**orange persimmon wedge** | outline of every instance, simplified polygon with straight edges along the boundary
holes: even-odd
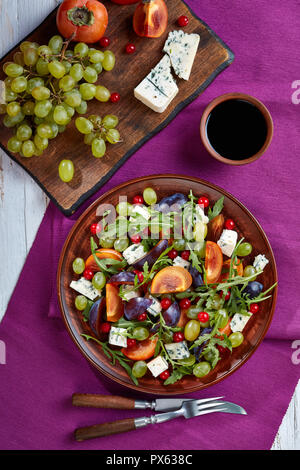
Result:
[[[108,258],[120,261],[122,261],[123,258],[121,254],[117,251],[113,249],[107,248],[103,248],[96,250],[96,252],[95,253],[98,259],[106,259]],[[94,271],[99,271],[99,267],[95,261],[93,254],[91,254],[87,259],[85,263],[85,267],[90,269]]]
[[[217,243],[211,241],[207,241],[206,244],[205,263],[206,277],[206,281],[208,284],[217,282],[221,274],[223,263],[223,255],[221,250]]]
[[[160,294],[182,292],[186,290],[191,286],[192,282],[192,276],[187,270],[180,266],[169,266],[164,268],[155,275],[152,281],[151,288],[151,294]]]
[[[223,264],[222,271],[226,271],[224,272],[222,272],[218,281],[220,282],[226,279],[228,279],[229,275],[229,274],[231,259],[227,259]],[[243,264],[241,260],[237,258],[237,262],[234,266],[234,268],[237,272],[237,275],[242,276],[243,276]]]
[[[107,284],[106,287],[106,311],[107,321],[114,322],[118,321],[122,316],[124,311],[124,306],[122,300],[119,295],[119,288],[116,286],[112,284]]]
[[[230,324],[231,320],[230,318],[224,328],[219,329],[219,332],[222,334],[227,334],[225,335],[229,336],[231,332],[231,329]]]
[[[132,360],[138,361],[141,360],[145,360],[149,359],[154,355],[155,351],[155,349],[158,339],[157,337],[152,337],[145,340],[137,342],[136,346],[133,347],[129,349],[127,348],[122,348],[122,351],[125,356]]]
[[[181,311],[179,321],[176,326],[182,328],[184,328],[186,324],[190,319],[187,316],[187,309],[181,309]]]

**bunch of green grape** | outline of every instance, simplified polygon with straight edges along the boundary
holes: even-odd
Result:
[[[116,127],[118,125],[119,121],[117,116],[111,114],[103,117],[103,119],[97,115],[92,115],[87,118],[83,117],[78,117],[75,122],[78,131],[85,135],[84,140],[85,144],[90,145],[92,150],[93,155],[97,158],[100,158],[104,156],[106,151],[106,142],[113,144],[120,142],[120,134]]]
[[[5,115],[3,119],[4,126],[15,129],[15,135],[9,139],[7,147],[10,152],[19,154],[25,158],[41,155],[48,146],[50,139],[54,139],[58,134],[63,132],[75,113],[86,114],[88,106],[88,101],[95,98],[101,102],[106,102],[110,99],[111,93],[105,86],[95,85],[102,70],[111,71],[115,66],[115,57],[112,51],[107,50],[103,52],[82,43],[76,43],[74,50],[68,49],[69,41],[64,42],[63,38],[57,35],[52,37],[47,45],[41,45],[37,43],[25,41],[20,46],[20,50],[14,54],[13,61],[4,64],[3,69],[7,77],[5,81],[5,104],[0,105],[0,113]]]

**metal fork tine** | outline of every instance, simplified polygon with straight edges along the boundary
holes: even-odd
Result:
[[[219,399],[225,398],[223,396],[221,397],[205,398],[204,399],[196,400],[194,401],[198,404],[204,403],[216,400],[221,400]]]
[[[197,410],[201,410],[204,409],[221,405],[223,405],[226,403],[221,401],[215,401],[217,402],[213,402],[201,403],[202,404],[195,403]]]

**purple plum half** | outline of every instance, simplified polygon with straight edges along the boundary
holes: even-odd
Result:
[[[124,311],[124,315],[127,320],[132,320],[137,318],[139,314],[143,313],[149,308],[153,301],[144,297],[137,297],[131,299],[127,302],[125,304]]]
[[[189,271],[191,275],[193,280],[192,284],[194,288],[200,287],[200,286],[204,284],[202,277],[198,270],[191,265],[189,268]]]
[[[155,262],[163,252],[167,249],[168,245],[168,241],[164,239],[165,240],[160,240],[148,253],[134,263],[133,266],[135,269],[142,270],[145,263],[146,262],[148,262],[148,267],[151,268]]]
[[[114,275],[108,280],[107,284],[129,284],[134,285],[134,282],[135,274],[131,272],[129,272],[124,271]]]
[[[176,193],[174,194],[166,197],[161,200],[156,206],[157,210],[166,214],[170,212],[175,212],[180,211],[180,210],[187,201],[187,197],[184,194],[180,193]]]
[[[180,317],[180,309],[178,304],[176,301],[163,313],[163,317],[165,321],[167,326],[169,326],[173,327],[177,325],[179,321]]]
[[[94,333],[100,336],[100,324],[102,319],[105,306],[105,297],[102,297],[94,303],[90,310],[89,315],[89,324]]]
[[[202,345],[198,346],[192,350],[195,356],[196,360],[196,362],[199,362],[200,358],[200,356],[208,341],[205,341]],[[209,328],[204,328],[201,332],[199,336],[203,336],[203,335],[211,333],[212,329],[211,327],[207,327]]]

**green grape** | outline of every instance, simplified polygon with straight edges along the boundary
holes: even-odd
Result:
[[[219,295],[217,294],[215,294],[211,300],[211,308],[217,310],[219,310],[222,306],[223,302]]]
[[[48,146],[48,139],[46,138],[41,138],[37,133],[34,137],[34,141],[35,147],[39,150],[45,150]]]
[[[39,57],[38,54],[37,49],[36,49],[32,47],[28,47],[24,52],[24,61],[27,66],[34,66],[37,62]]]
[[[22,153],[24,157],[29,158],[33,156],[35,152],[35,147],[34,143],[30,140],[26,140],[22,145]]]
[[[105,141],[101,138],[95,138],[92,143],[92,151],[93,155],[97,158],[100,158],[104,156],[106,151],[106,146]]]
[[[75,258],[72,265],[74,273],[78,274],[82,274],[85,268],[85,263],[83,259],[78,257],[76,258]]]
[[[244,337],[242,333],[240,332],[233,332],[229,337],[229,341],[230,339],[233,348],[240,346],[244,340]]]
[[[249,265],[245,267],[243,272],[243,276],[246,277],[252,276],[256,273],[256,269],[251,265]],[[255,280],[257,278],[255,277],[251,280]]]
[[[58,105],[54,108],[54,112],[53,117],[55,122],[59,125],[65,125],[69,122],[69,118],[67,112],[63,106],[62,105]]]
[[[77,90],[73,90],[69,92],[66,92],[64,95],[64,102],[68,105],[74,108],[80,107],[82,102],[82,99],[80,94]]]
[[[6,110],[7,108],[6,104],[0,104],[0,115],[6,114]]]
[[[112,248],[114,245],[115,239],[109,238],[103,238],[105,237],[99,239],[100,246],[103,248]]]
[[[38,50],[38,49],[40,46],[41,45],[36,42],[32,42],[30,45],[30,47],[35,49]]]
[[[36,116],[34,118],[34,122],[37,126],[45,122],[45,118],[41,118]]]
[[[22,107],[22,112],[27,116],[32,116],[34,113],[35,103],[32,101],[26,101]]]
[[[227,309],[222,309],[218,310],[218,315],[220,319],[219,322],[219,328],[223,328],[227,325],[228,321],[228,314],[226,310]]]
[[[49,138],[53,139],[57,136],[60,130],[60,127],[63,127],[63,131],[62,132],[66,131],[65,130],[65,126],[59,126],[54,122],[50,122],[49,125],[52,131],[52,136]]]
[[[41,58],[39,58],[36,64],[36,70],[39,75],[44,76],[48,75],[49,74],[48,63],[47,61]]]
[[[99,127],[101,124],[102,120],[100,116],[96,115],[91,115],[88,117],[89,121],[91,121],[94,126],[95,127]]]
[[[91,100],[95,97],[96,91],[96,86],[92,84],[88,83],[84,83],[82,84],[81,84],[79,89],[81,94],[82,98],[83,99],[87,101]]]
[[[200,312],[199,308],[195,307],[197,306],[192,306],[187,310],[186,314],[188,318],[197,320],[199,312]]]
[[[66,126],[59,125],[58,128],[58,132],[61,133],[65,132]]]
[[[185,250],[186,244],[185,240],[183,239],[178,239],[174,241],[174,249],[178,251],[181,251]],[[149,204],[145,199],[145,195],[143,193],[144,200]],[[155,202],[152,204],[155,204],[156,200]],[[151,189],[153,191],[150,187],[149,189]],[[145,191],[144,192],[145,194]]]
[[[65,68],[67,74],[68,73],[69,73],[72,66],[72,65],[69,61],[65,60],[63,60],[62,63]]]
[[[20,48],[20,49],[23,53],[27,48],[32,47],[34,46],[32,44],[34,43],[27,41],[25,41],[21,43]]]
[[[105,116],[102,121],[103,126],[107,129],[111,129],[116,127],[117,126],[119,121],[117,116],[113,115],[110,114]]]
[[[31,127],[27,124],[23,124],[18,127],[16,134],[17,139],[21,141],[27,141],[32,135],[32,131]]]
[[[45,118],[49,113],[52,109],[52,103],[48,100],[43,100],[36,103],[34,110],[35,115],[40,118]]]
[[[93,124],[87,119],[83,117],[78,117],[75,122],[76,127],[80,133],[81,132],[83,134],[90,134],[93,130]]]
[[[122,201],[116,206],[116,210],[119,215],[124,216],[130,215],[129,212],[130,212],[131,204],[126,201]]]
[[[182,359],[179,360],[180,364],[184,365],[182,366],[188,367],[194,365],[196,361],[196,359],[194,355],[190,354],[190,356],[186,358]]]
[[[236,251],[237,256],[242,256],[240,257],[248,256],[252,251],[252,246],[250,243],[244,242],[239,245]]]
[[[82,295],[78,295],[75,299],[75,307],[80,311],[86,310],[85,309],[86,307],[88,302],[86,297]]]
[[[194,251],[198,257],[203,258],[205,258],[206,250],[206,242],[204,241],[200,242],[198,242],[195,244]]]
[[[7,104],[7,114],[12,117],[16,116],[17,115],[21,112],[21,107],[19,103],[13,101]]]
[[[70,49],[69,49],[65,51],[65,57],[71,58],[72,57],[73,59],[74,55],[74,51]]]
[[[89,83],[94,83],[97,81],[98,77],[98,75],[95,69],[89,66],[85,68],[83,75],[84,80]]]
[[[149,205],[155,204],[157,201],[157,195],[156,193],[152,188],[148,187],[143,192],[143,197],[145,202]]]
[[[48,100],[48,99],[50,96],[50,90],[44,86],[38,86],[33,89],[31,94],[37,101]]]
[[[18,115],[13,117],[6,115],[5,116],[3,120],[3,122],[4,126],[10,128],[14,127],[23,121],[25,116],[24,115],[21,110],[21,112]]]
[[[103,52],[95,49],[90,49],[88,56],[91,63],[96,64],[101,62],[104,60],[105,56]]]
[[[48,44],[49,47],[54,54],[56,54],[60,53],[63,45],[63,39],[61,36],[57,35],[54,35],[50,40]]]
[[[14,63],[18,64],[19,65],[23,66],[25,65],[23,53],[19,51],[14,54],[13,59]]]
[[[15,93],[20,94],[18,93],[23,93],[27,88],[27,83],[28,85],[27,79],[23,76],[18,77],[14,78],[11,84],[11,90]]]
[[[17,153],[21,150],[22,146],[22,141],[20,141],[15,135],[8,140],[7,147],[9,151],[13,153]]]
[[[190,320],[185,326],[184,333],[185,339],[189,341],[193,341],[199,336],[200,330],[200,324],[198,321],[194,320]]]
[[[129,243],[129,239],[127,238],[123,238],[121,239],[117,239],[114,243],[114,248],[116,251],[123,252],[127,247],[128,249]]]
[[[38,149],[35,147],[34,157],[35,156],[41,156],[43,154],[43,150]]]
[[[150,334],[148,329],[144,327],[137,327],[133,329],[132,334],[133,338],[139,341],[143,341],[147,339],[149,337],[149,333]]]
[[[106,279],[105,275],[101,272],[96,272],[92,280],[92,283],[95,288],[99,290],[103,289],[106,283]]]
[[[208,362],[202,361],[194,366],[193,370],[193,374],[197,377],[200,378],[207,375],[210,372],[211,368],[210,364]]]
[[[69,75],[65,75],[64,77],[60,79],[59,84],[59,88],[63,90],[65,92],[71,91],[74,87],[76,83],[74,79],[74,78]]]
[[[137,378],[141,378],[146,374],[147,370],[147,366],[146,362],[141,360],[134,363],[132,369],[132,375]]]
[[[96,135],[97,134],[93,132],[89,134],[86,134],[84,137],[84,143],[87,145],[91,146],[94,139],[95,139]]]
[[[75,63],[77,64],[72,65],[70,70],[69,73],[72,78],[77,82],[79,82],[83,77],[83,68],[81,64]]]
[[[5,99],[6,103],[14,101],[18,98],[17,94],[12,91],[12,90],[6,87],[5,90]]]
[[[67,104],[66,103],[62,103],[62,105],[66,111],[69,117],[72,118],[75,113],[75,109]]]
[[[30,94],[32,93],[33,89],[40,86],[44,86],[44,80],[40,77],[34,77],[28,81],[27,88],[27,93]]]
[[[120,135],[118,130],[116,129],[109,129],[106,134],[106,136],[105,136],[107,141],[112,144],[116,144],[116,143],[120,142]]]
[[[88,105],[86,101],[82,100],[80,105],[75,108],[76,112],[79,114],[85,114],[87,111]]]
[[[110,71],[114,68],[115,64],[115,56],[113,52],[109,50],[106,50],[104,53],[104,58],[102,62],[102,65],[105,71]]]
[[[203,221],[199,221],[195,223],[193,233],[194,238],[196,242],[198,242],[202,243],[204,240],[207,234],[207,225],[202,222]]]
[[[87,44],[80,42],[79,44],[78,42],[74,48],[74,52],[77,56],[81,57],[85,57],[87,56],[89,52],[89,48]]]
[[[91,67],[96,71],[98,75],[102,72],[103,68],[101,62],[95,64],[91,64]]]
[[[6,75],[10,77],[15,77],[13,78],[23,75],[24,70],[22,66],[14,63],[6,63],[8,64],[4,64],[4,71]]]
[[[100,85],[99,84],[96,88],[94,97],[99,101],[101,102],[105,102],[109,101],[111,94],[109,90],[105,87]]]
[[[42,57],[47,58],[52,55],[52,51],[50,47],[45,45],[41,45],[37,50],[39,56]]]
[[[53,107],[52,109],[46,117],[44,118],[42,123],[49,123],[49,124],[54,122],[54,117],[53,119],[54,112]]]
[[[74,166],[72,161],[70,160],[62,160],[59,165],[58,172],[59,170],[59,175],[60,179],[64,182],[69,182],[73,179],[74,173]]]
[[[12,83],[14,79],[14,77],[9,77],[7,76],[4,80],[5,86],[6,88],[10,88]]]
[[[51,75],[56,78],[59,79],[63,77],[66,73],[66,70],[63,64],[57,60],[54,60],[48,64],[48,69]]]

